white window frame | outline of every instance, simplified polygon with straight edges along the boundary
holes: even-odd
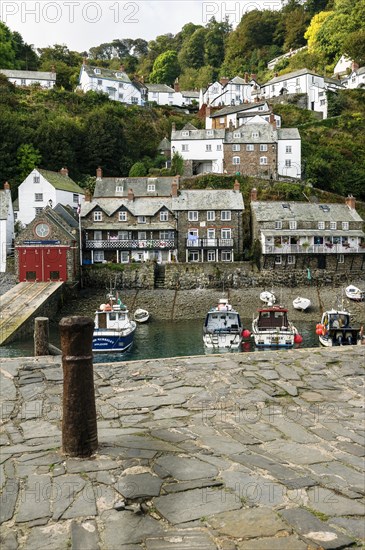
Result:
[[[121,230],[123,231],[118,231],[118,240],[129,240],[129,232],[125,230]]]
[[[199,255],[199,251],[189,250],[188,261],[194,263],[199,262],[200,260]]]
[[[210,211],[212,210],[208,211],[207,212],[207,221],[215,221],[215,211]]]
[[[259,136],[259,132],[252,132],[251,136],[252,136],[253,139],[257,139]]]
[[[43,193],[35,193],[34,197],[34,201],[37,202],[43,202]]]
[[[74,203],[78,204],[79,202],[79,195],[77,194],[73,194],[73,203]]]
[[[182,152],[188,152],[189,150],[189,145],[187,144],[182,144]]]
[[[210,144],[206,144],[206,149],[205,147],[206,152],[211,152],[212,150],[212,145]]]
[[[117,185],[115,190],[117,193],[122,192],[123,192],[124,188],[123,186]]]
[[[129,252],[127,251],[120,251],[120,263],[129,263]]]
[[[324,230],[325,228],[325,222],[323,221],[319,221],[318,224],[318,229],[320,230]]]
[[[222,250],[221,255],[221,261],[224,262],[231,262],[232,260],[232,255],[231,251],[226,250]]]
[[[160,221],[165,222],[163,221],[168,221],[168,211],[166,210],[162,210],[164,211],[160,211]]]
[[[146,231],[138,231],[138,240],[143,240],[144,242],[147,238],[147,236]]]
[[[36,184],[40,183],[40,176],[38,175],[34,175],[33,178],[33,183]]]
[[[292,147],[291,145],[287,145],[285,149],[285,153],[290,154],[292,153]]]
[[[222,149],[222,144],[217,144],[216,149],[217,151],[221,151]]]
[[[289,223],[289,229],[293,230],[297,229],[297,221],[295,220],[290,220]]]
[[[275,258],[275,265],[281,265],[282,263],[282,256],[280,255],[276,255]]]
[[[285,159],[285,166],[286,168],[290,168],[291,166],[291,159]]]
[[[246,151],[250,151],[250,152],[254,151],[254,144],[247,144],[246,147]]]
[[[102,231],[100,230],[94,230],[93,235],[93,240],[98,241],[104,240],[102,238]]]
[[[214,250],[208,250],[207,253],[207,262],[215,262],[216,260],[216,251]]]
[[[275,223],[275,229],[277,230],[281,230],[282,228],[282,221],[280,220],[276,220]]]
[[[267,152],[268,149],[267,144],[260,144],[260,152]]]
[[[93,257],[94,264],[95,263],[103,263],[104,261],[104,250],[94,250]]]
[[[221,236],[220,238],[224,240],[232,239],[232,229],[230,228],[221,228]]]
[[[118,219],[120,222],[124,222],[127,221],[127,212],[125,211],[120,211],[118,215]]]
[[[232,164],[235,165],[240,165],[240,157],[238,156],[234,156],[232,159]]]
[[[330,230],[337,230],[337,222],[335,221],[330,221]]]
[[[296,260],[295,255],[288,255],[287,257],[287,261],[288,265],[295,265],[296,261],[294,260]]]
[[[102,212],[98,210],[99,211],[94,211],[93,216],[94,223],[95,222],[99,222],[103,221],[103,217]]]
[[[268,160],[266,156],[261,156],[259,162],[262,167],[264,165],[265,167],[268,163]]]
[[[232,144],[232,151],[240,151],[241,147],[240,149],[240,144]]]
[[[146,216],[137,216],[137,223],[141,224],[145,224],[146,222]]]
[[[342,222],[342,230],[347,230],[345,231],[349,230],[349,222]]]
[[[231,219],[231,211],[229,210],[223,210],[220,215],[221,221],[230,221]]]
[[[233,138],[240,138],[241,136],[240,132],[234,132],[233,134]]]
[[[197,211],[188,211],[188,221],[198,221],[199,219],[199,212]]]
[[[183,136],[181,137],[188,137],[189,135],[189,131],[182,131],[181,135]]]
[[[156,191],[156,187],[155,184],[148,184],[147,187],[147,192],[154,192]]]
[[[43,207],[35,207],[35,215],[36,215],[40,214],[43,210]]]

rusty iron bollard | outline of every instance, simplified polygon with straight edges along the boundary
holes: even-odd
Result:
[[[49,319],[46,317],[36,317],[34,321],[34,356],[44,356],[49,355]]]
[[[59,322],[61,340],[63,375],[63,408],[62,431],[62,452],[70,456],[79,457],[88,457],[98,448],[96,413],[93,368],[92,339],[94,324],[92,318],[74,316],[64,318]]]

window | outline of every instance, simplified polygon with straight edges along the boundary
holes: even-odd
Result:
[[[208,251],[207,254],[207,261],[210,262],[215,262],[216,260],[216,256],[215,251]]]
[[[123,186],[116,186],[116,191],[117,193],[122,192],[123,192]]]
[[[259,136],[259,132],[252,132],[252,137],[253,139],[257,139]]]
[[[207,239],[215,239],[215,229],[211,228],[210,227],[207,231]],[[213,242],[212,244],[214,244]]]
[[[25,87],[26,83],[26,79],[21,79],[21,85],[24,85]]]
[[[182,145],[182,149],[183,153],[185,150],[185,152],[189,151],[189,146],[188,144],[184,144]]]
[[[207,211],[207,221],[214,221],[215,219],[215,211]]]
[[[98,230],[96,230],[92,233],[94,233],[94,240],[102,240],[102,231]]]
[[[94,251],[94,263],[100,263],[104,262],[104,251]]]
[[[252,144],[247,144],[246,147],[246,151],[254,151],[254,145]]]
[[[290,159],[286,159],[285,162],[285,167],[291,167],[291,161]]]
[[[142,224],[146,223],[146,217],[144,216],[137,216],[137,223],[141,223]]]
[[[50,274],[50,280],[53,281],[58,281],[60,279],[60,275],[59,271],[51,271]]]
[[[125,211],[120,211],[119,214],[119,221],[123,222],[127,221],[127,212]]]
[[[318,224],[318,229],[320,229],[324,230],[325,228],[325,222],[321,221],[319,221]]]
[[[240,163],[240,157],[236,156],[232,158],[232,164],[237,165],[241,164]]]
[[[342,229],[345,230],[349,230],[349,222],[342,222]]]
[[[182,131],[182,136],[184,137],[188,137],[189,135],[189,131]]]
[[[297,221],[292,220],[290,221],[289,222],[289,229],[291,229],[292,230],[297,228]]]
[[[241,136],[240,137],[240,132],[234,132],[233,135],[234,138],[240,138]]]
[[[281,220],[277,220],[276,222],[275,220],[275,229],[282,229],[282,222]]]
[[[231,239],[231,235],[232,231],[231,228],[222,228],[221,231],[221,239]]]
[[[94,70],[95,74],[101,74],[101,70],[99,68],[95,68]]]
[[[174,238],[174,234],[173,231],[160,231],[159,234],[159,238],[163,240],[173,239]]]
[[[118,231],[118,240],[128,240],[129,237],[128,232],[129,231]]]
[[[138,240],[146,240],[147,236],[146,238],[146,232],[144,231],[138,231]]]
[[[73,203],[74,203],[78,204],[79,202],[79,195],[77,194],[73,194]]]
[[[147,187],[147,191],[150,192],[155,192],[156,188],[155,184],[148,184]]]
[[[332,230],[336,230],[337,228],[337,222],[333,221],[330,221],[330,229]]]
[[[134,104],[138,104],[138,97],[132,97],[131,99],[131,103]]]
[[[100,78],[98,81],[97,79],[97,84],[98,86],[102,86],[102,81]]]
[[[43,208],[41,207],[36,207],[35,210],[35,215],[36,215],[40,214],[43,210]]]
[[[288,255],[287,257],[287,261],[288,265],[295,265],[295,256],[293,255]]]
[[[212,150],[212,145],[210,144],[206,144],[206,151],[211,152]]]
[[[225,117],[221,117],[220,116],[219,121],[221,124],[224,123],[225,123]]]
[[[118,98],[120,99],[124,99],[124,94],[122,93],[118,93]]]
[[[275,265],[280,265],[282,262],[282,258],[279,254],[278,256],[275,256]]]
[[[214,131],[210,129],[206,131],[206,135],[208,136],[212,136],[214,135]]]
[[[260,158],[260,165],[266,165],[268,164],[267,159],[267,157],[265,156],[261,157]]]
[[[325,99],[321,99],[320,101],[320,105],[322,106],[326,104],[326,100]]]
[[[221,220],[223,221],[227,221],[231,220],[231,211],[221,211]]]
[[[240,151],[240,144],[233,144],[232,147],[232,151]]]
[[[344,254],[339,254],[338,258],[338,262],[339,264],[343,264],[345,260],[344,259]]]
[[[94,214],[94,221],[97,222],[102,221],[102,212],[100,211],[95,211]]]
[[[189,251],[188,260],[190,262],[198,262],[199,260],[199,252],[195,251]]]
[[[120,263],[129,263],[129,255],[128,251],[122,251],[120,254]]]
[[[33,178],[33,183],[38,184],[36,183],[40,183],[40,176],[34,175]]]
[[[168,211],[165,210],[160,212],[160,221],[168,221]]]
[[[223,150],[222,149],[222,145],[221,144],[217,144],[216,150],[219,151]]]
[[[286,146],[285,152],[288,154],[292,153],[292,146]]]
[[[35,202],[42,202],[43,200],[43,194],[41,193],[35,193]]]
[[[232,260],[232,258],[231,251],[222,251],[221,254],[221,261],[224,262],[231,262]]]
[[[267,151],[268,147],[267,149],[267,144],[260,144],[260,151],[263,152]]]
[[[36,272],[34,271],[27,271],[26,274],[26,280],[29,281],[36,281]]]
[[[198,211],[188,211],[188,220],[191,221],[198,221]]]

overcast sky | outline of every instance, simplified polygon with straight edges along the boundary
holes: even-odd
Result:
[[[189,0],[97,0],[0,0],[0,19],[13,31],[18,31],[26,43],[39,47],[51,46],[55,44],[66,44],[69,48],[80,52],[87,51],[92,47],[117,38],[142,38],[149,41],[164,33],[176,34],[188,22],[205,25],[213,15],[217,21],[223,21],[227,15],[234,27],[237,24],[244,13],[253,9],[277,9],[281,7],[280,0],[237,1]]]

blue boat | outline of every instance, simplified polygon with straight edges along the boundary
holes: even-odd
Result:
[[[136,327],[136,322],[130,319],[127,307],[121,303],[113,304],[114,298],[110,297],[109,303],[101,304],[99,308],[95,313],[95,326],[93,334],[92,348],[93,352],[125,352],[132,346]]]

